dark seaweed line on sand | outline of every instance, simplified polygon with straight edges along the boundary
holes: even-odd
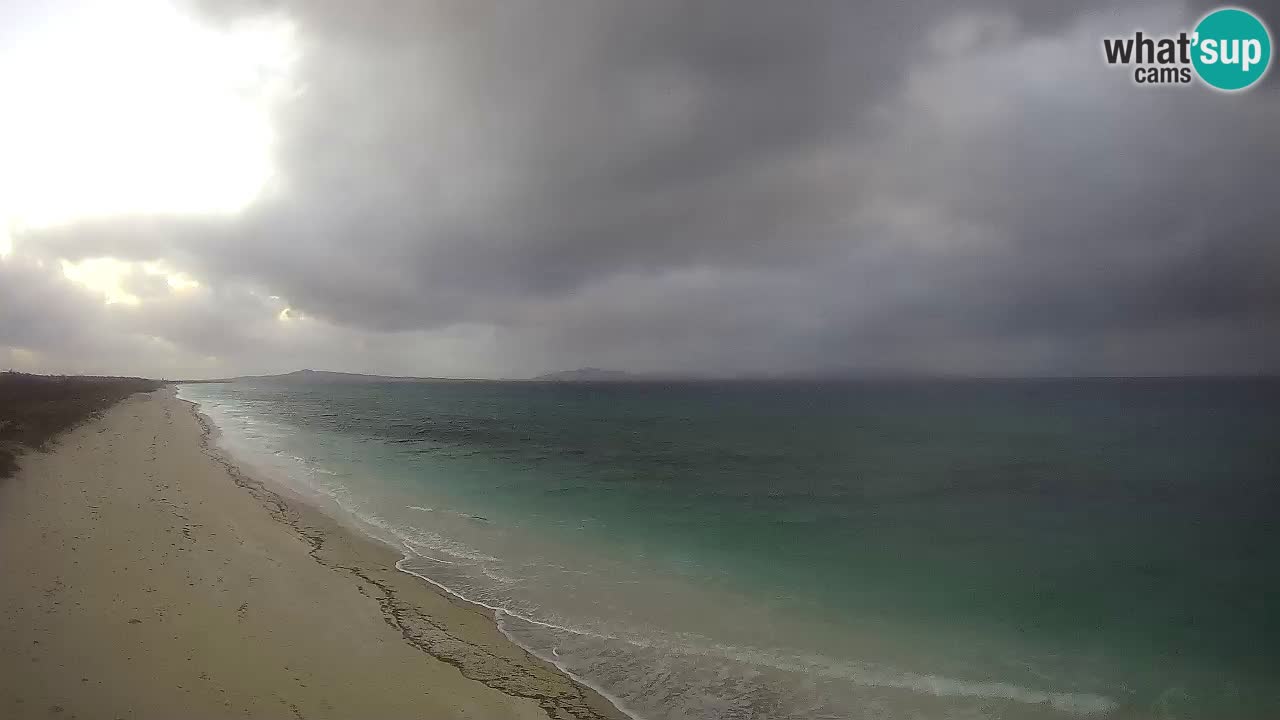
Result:
[[[344,571],[361,581],[360,591],[378,602],[385,622],[399,631],[407,642],[429,655],[458,669],[462,675],[511,696],[532,699],[554,720],[614,720],[595,711],[589,704],[581,687],[569,677],[544,665],[542,661],[521,648],[529,662],[527,666],[518,664],[449,633],[447,629],[412,605],[401,600],[389,584],[372,577],[364,569],[339,563],[321,555],[326,539],[324,533],[306,526],[301,518],[283,498],[243,472],[210,444],[213,429],[194,403],[183,400],[202,429],[200,446],[205,455],[225,469],[234,482],[258,500],[274,519],[288,526],[310,546],[309,554],[316,562],[331,569]]]

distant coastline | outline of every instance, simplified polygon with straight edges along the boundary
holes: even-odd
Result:
[[[226,383],[257,380],[265,380],[300,383],[368,383],[407,382],[467,382],[480,380],[473,378],[457,378],[373,375],[369,374],[303,369],[281,374],[245,375],[223,378],[184,380],[172,380],[172,384],[193,384]]]
[[[639,373],[621,370],[587,367],[578,369],[549,372],[526,378],[449,377],[435,376],[399,376],[306,369],[276,374],[252,374],[218,378],[196,379],[162,379],[158,381],[172,385],[266,381],[304,384],[417,383],[650,383],[748,382],[787,383],[833,382],[838,383],[916,383],[941,382],[1005,383],[1044,382],[1148,382],[1193,380],[1208,381],[1259,380],[1280,379],[1280,375],[1266,374],[1217,374],[1108,376],[1104,375],[1033,375],[1023,376],[928,374],[881,372],[818,372],[799,374],[698,375],[656,372]]]

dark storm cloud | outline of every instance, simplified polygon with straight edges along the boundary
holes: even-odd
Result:
[[[777,255],[778,237],[749,237],[760,224],[781,216],[776,204],[797,202],[752,179],[779,156],[829,136],[832,128],[852,123],[858,96],[868,102],[891,86],[893,60],[870,43],[882,32],[908,39],[910,23],[890,15],[885,20],[834,2],[797,13],[777,4],[676,6],[660,3],[534,3],[485,9],[460,4],[417,8],[391,22],[366,28],[353,5],[304,5],[297,16],[314,44],[304,49],[304,76],[316,78],[285,121],[283,160],[300,201],[295,207],[265,209],[262,233],[297,232],[312,251],[309,262],[326,263],[366,242],[375,242],[387,272],[376,276],[391,303],[356,297],[348,318],[398,326],[422,323],[417,295],[431,294],[441,322],[490,297],[563,294],[612,273],[721,261],[742,262]],[[241,266],[248,273],[275,261],[284,248],[249,243]],[[305,267],[290,288],[295,296],[309,294],[319,268]],[[321,292],[312,301],[325,304],[330,294]],[[407,308],[402,318],[389,305]]]
[[[1204,10],[1175,3],[1099,4],[989,2],[910,4],[719,2],[348,3],[213,3],[203,9],[210,22],[230,23],[265,11],[283,13],[299,28],[298,94],[275,115],[282,189],[234,220],[218,223],[124,220],[47,232],[32,241],[59,257],[165,257],[222,293],[204,306],[141,311],[131,322],[198,354],[221,355],[253,338],[262,350],[238,355],[241,364],[277,366],[296,344],[245,318],[272,319],[284,304],[332,327],[306,347],[345,340],[326,357],[344,369],[413,371],[436,372],[445,346],[477,373],[520,374],[587,364],[698,373],[852,370],[1002,373],[1214,372],[1280,370],[1278,211],[1269,191],[1280,152],[1280,105],[1273,71],[1266,87],[1233,97],[1198,88],[1139,88],[1099,59],[1100,38],[1144,27],[1183,28]],[[433,333],[460,333],[435,346]],[[351,348],[353,336],[375,349]]]

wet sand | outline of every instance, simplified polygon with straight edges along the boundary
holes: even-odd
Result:
[[[343,528],[321,512],[243,473],[210,445],[210,436],[193,407],[167,389],[126,398],[97,419],[63,434],[50,452],[24,456],[18,473],[0,484],[0,718],[98,718],[247,717],[292,718],[624,718],[608,701],[504,638],[486,613],[395,569],[399,556],[388,547]]]

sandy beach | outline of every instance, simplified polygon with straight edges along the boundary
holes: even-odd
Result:
[[[50,452],[26,455],[16,476],[0,480],[0,624],[0,716],[8,718],[163,718],[186,717],[337,718],[624,718],[600,696],[505,639],[487,614],[395,569],[399,557],[387,547],[342,528],[324,514],[241,472],[215,449],[193,406],[164,389],[127,398],[101,416],[62,435]]]

